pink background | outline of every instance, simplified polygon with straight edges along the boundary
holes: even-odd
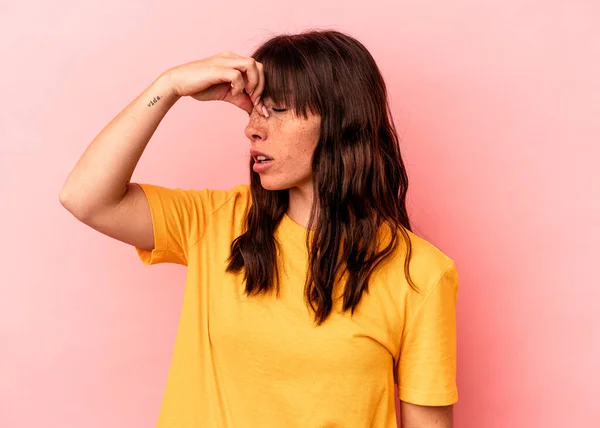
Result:
[[[600,260],[600,180],[597,168],[600,154],[600,5],[594,1],[343,1],[163,2],[146,0],[89,2],[3,1],[0,5],[0,194],[2,198],[0,230],[0,427],[149,427],[155,424],[165,384],[183,293],[184,267],[165,265],[146,268],[137,259],[134,249],[102,235],[75,220],[57,201],[61,186],[80,155],[102,127],[162,71],[177,64],[209,56],[226,49],[247,56],[264,38],[282,32],[325,26],[349,32],[370,48],[386,79],[411,181],[409,207],[416,230],[456,260],[461,280],[458,309],[459,395],[455,419],[457,428],[554,427],[595,426],[600,418],[600,282],[595,274]],[[225,188],[247,181],[246,113],[231,105],[182,99],[167,116],[151,141],[132,179],[168,186]]]

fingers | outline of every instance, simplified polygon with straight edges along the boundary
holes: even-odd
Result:
[[[231,97],[232,96],[227,97],[225,101],[227,101],[235,105],[245,111],[249,114],[251,114],[254,108],[254,106],[250,98],[244,95],[245,96],[241,96]]]
[[[223,91],[218,99],[231,103],[241,108],[250,114],[254,108],[253,102],[246,94],[242,93],[246,83],[242,72],[236,69],[229,68],[215,67],[214,72],[218,80],[214,82],[216,84],[220,83],[226,85],[224,94]]]
[[[231,86],[231,95],[236,98],[244,89],[245,85],[245,81],[242,72],[236,69],[224,68],[223,72],[229,79]]]
[[[264,70],[263,65],[252,58],[234,56],[227,51],[218,61],[220,67],[222,67],[240,72],[241,79],[236,75],[232,81],[232,94],[235,98],[243,91],[249,96],[252,103],[263,116],[262,107],[261,96],[265,86]]]
[[[247,82],[244,88],[247,94],[252,97],[253,102],[257,96],[253,96],[256,88],[262,79],[264,81],[264,72],[258,68],[262,68],[262,64],[259,63],[252,58],[248,57],[241,57],[229,51],[225,51],[220,54],[216,64],[221,67],[234,68],[246,73]]]
[[[255,62],[256,67],[258,72],[258,84],[254,87],[253,91],[255,91],[250,95],[255,95],[255,99],[251,97],[255,106],[257,106],[261,99],[262,93],[265,87],[265,83],[264,70],[263,63]]]

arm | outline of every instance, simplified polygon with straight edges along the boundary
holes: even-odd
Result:
[[[98,134],[88,147],[66,180],[59,197],[60,203],[78,219],[99,231],[120,240],[145,249],[153,249],[154,241],[150,210],[143,192],[137,185],[130,183],[131,176],[143,152],[162,119],[179,98],[172,89],[167,75],[163,74],[158,78],[122,111]]]
[[[250,113],[256,107],[263,106],[260,98],[264,89],[264,73],[262,64],[251,58],[242,57],[230,52],[224,52],[217,55],[171,68],[161,75],[107,125],[96,137],[88,147],[68,177],[59,196],[60,203],[78,219],[93,228],[107,235],[142,249],[153,250],[155,244],[151,210],[144,191],[130,180],[134,170],[146,146],[164,116],[181,96],[191,96],[199,101],[221,100],[229,102]]]
[[[400,401],[401,415],[401,428],[453,428],[453,406],[422,406]]]
[[[417,299],[414,303],[415,310],[411,310],[411,321],[402,341],[398,364],[398,379],[402,426],[404,428],[453,428],[453,406],[458,400],[458,392],[456,382],[456,307],[458,291],[458,275],[454,261],[450,260],[441,273],[437,280],[425,293],[422,299]]]

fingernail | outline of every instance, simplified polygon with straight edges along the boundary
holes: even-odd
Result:
[[[263,104],[262,106],[262,110],[265,116],[268,118],[269,116],[268,112],[265,106]]]
[[[257,106],[258,106],[258,105],[260,101],[260,97],[259,97],[254,101],[254,105]]]
[[[248,92],[248,96],[251,96],[253,94],[254,90],[252,90],[249,94]]]

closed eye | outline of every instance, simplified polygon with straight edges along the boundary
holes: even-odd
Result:
[[[275,112],[283,112],[287,110],[288,109],[279,109],[273,108],[272,110]]]

